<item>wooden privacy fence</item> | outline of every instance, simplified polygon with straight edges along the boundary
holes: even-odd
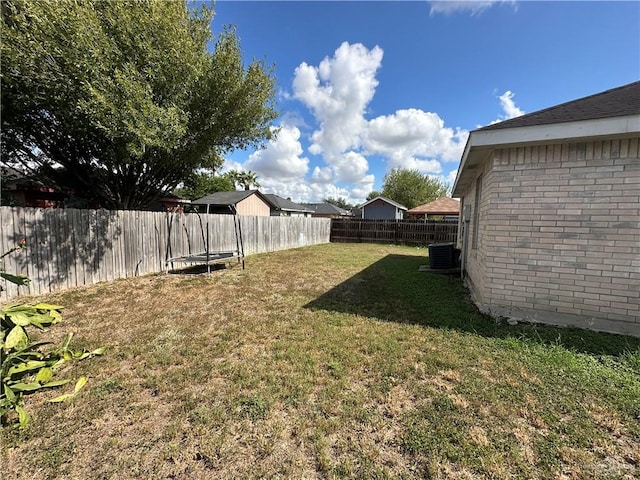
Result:
[[[15,246],[24,238],[27,245],[26,251],[16,252],[5,257],[5,268],[8,273],[23,273],[31,279],[30,286],[18,288],[12,284],[3,285],[8,289],[0,293],[0,301],[19,295],[37,295],[83,285],[163,271],[167,257],[203,252],[208,228],[210,250],[236,250],[233,219],[231,215],[181,214],[160,212],[25,208],[13,207],[0,207],[0,254]],[[330,219],[295,217],[264,217],[240,216],[246,255],[330,242]]]
[[[331,223],[331,242],[349,242],[397,244],[413,246],[425,246],[432,243],[457,242],[458,220],[437,221],[433,220],[406,220],[402,221],[392,220],[373,220],[334,218]]]

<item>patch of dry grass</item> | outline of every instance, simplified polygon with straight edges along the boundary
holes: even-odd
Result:
[[[424,250],[385,246],[333,244],[250,257],[245,272],[235,267],[205,275],[160,275],[113,282],[46,298],[66,306],[65,322],[51,331],[60,337],[72,329],[84,347],[109,346],[105,356],[77,365],[73,374],[90,376],[90,383],[71,404],[46,404],[46,395],[28,400],[33,425],[25,432],[3,431],[1,468],[16,479],[281,478],[634,478],[640,471],[639,345],[636,339],[550,328],[500,325],[478,314],[466,300],[459,279],[419,273],[416,268],[425,261]]]

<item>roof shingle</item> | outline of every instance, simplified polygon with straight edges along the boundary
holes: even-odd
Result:
[[[458,215],[460,210],[460,201],[447,197],[443,197],[436,200],[416,207],[407,211],[408,214],[413,214],[442,215]]]
[[[640,110],[640,81],[631,83],[599,93],[568,102],[480,128],[475,131],[485,131],[516,127],[522,127],[579,121],[639,114]]]

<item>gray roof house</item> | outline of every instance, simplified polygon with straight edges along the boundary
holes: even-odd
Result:
[[[472,131],[466,144],[452,194],[461,200],[461,212],[458,245],[462,250],[464,276],[474,301],[481,310],[495,316],[530,322],[539,322],[640,336],[640,81]]]
[[[313,212],[311,209],[274,194],[265,194],[265,195],[275,207],[271,211],[271,216],[301,216],[305,217],[310,216]]]
[[[271,210],[277,207],[263,194],[257,190],[240,190],[242,191],[216,192],[191,202],[192,205],[198,205],[203,207],[202,212],[206,212],[208,208],[208,213],[223,214],[230,214],[235,212],[239,215],[270,216]]]
[[[407,211],[406,207],[394,201],[382,196],[378,196],[366,202],[359,207],[361,210],[363,219],[371,219],[402,220],[405,211]]]
[[[344,217],[350,215],[349,211],[346,210],[329,203],[325,202],[321,203],[309,203],[301,204],[306,208],[312,210],[311,217],[334,218]]]

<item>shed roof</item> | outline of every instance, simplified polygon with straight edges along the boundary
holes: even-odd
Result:
[[[434,201],[421,205],[407,211],[410,214],[429,215],[458,215],[460,210],[460,202],[455,199],[447,197],[442,197]]]
[[[376,197],[360,205],[360,208],[363,208],[374,202],[378,200],[381,200],[394,206],[402,210],[407,210],[407,208],[403,205],[399,204],[399,203],[385,197],[379,196]]]
[[[512,119],[472,131],[468,137],[452,192],[453,196],[460,197],[476,176],[475,172],[494,149],[550,143],[587,141],[602,139],[620,138],[640,133],[640,80],[629,84]]]
[[[274,194],[265,194],[265,198],[266,197],[275,205],[277,209],[284,211],[297,212],[308,213],[312,213],[313,211],[300,204],[295,203],[289,200]]]

